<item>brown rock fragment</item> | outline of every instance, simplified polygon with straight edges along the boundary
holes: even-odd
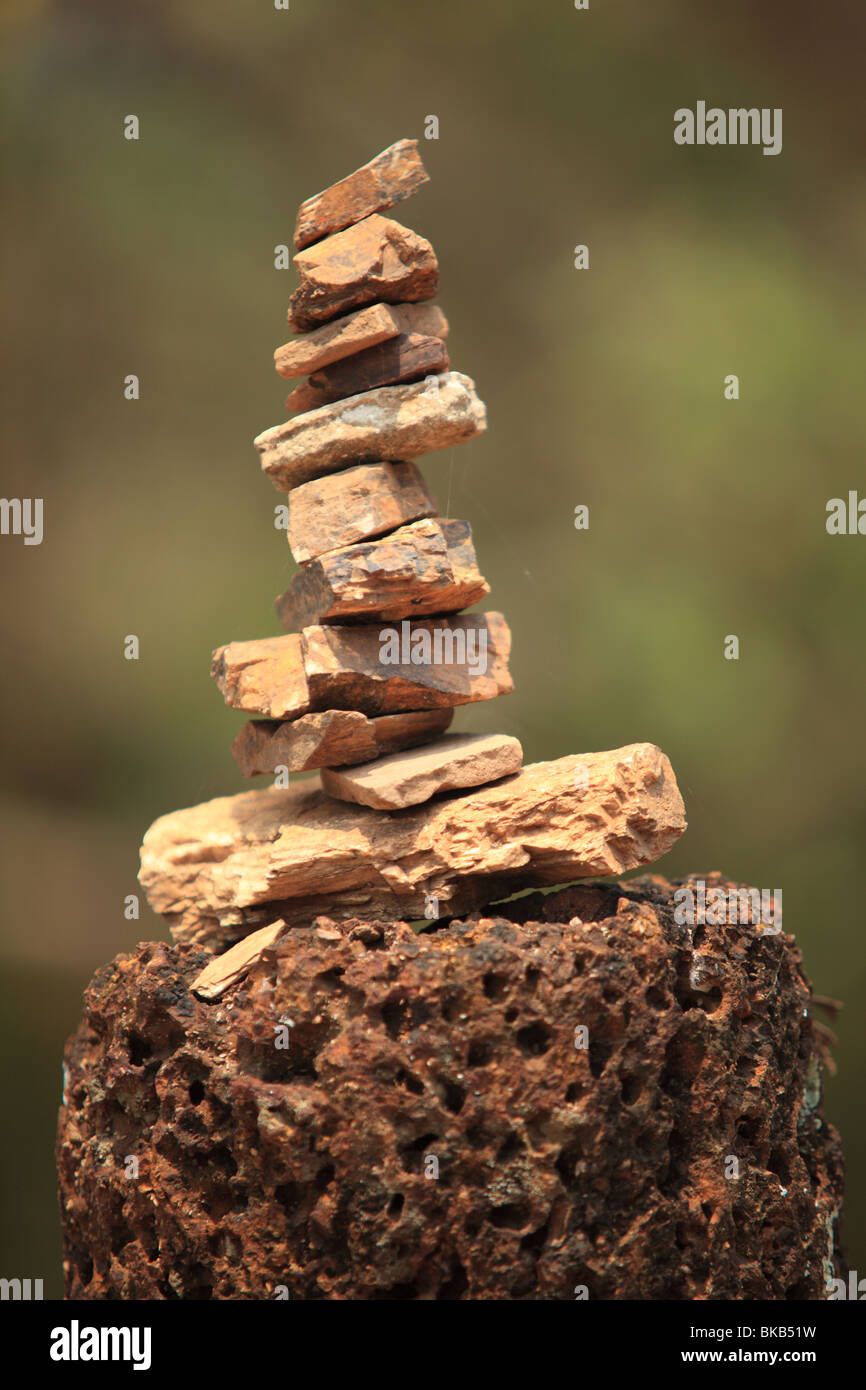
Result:
[[[301,637],[294,635],[230,643],[216,650],[213,655],[211,674],[230,707],[276,719],[296,718],[310,710],[310,697],[304,669]]]
[[[438,306],[427,303],[393,305],[377,303],[356,311],[297,337],[276,350],[274,355],[276,371],[286,379],[304,376],[402,333],[417,333],[442,339],[447,337],[449,330],[448,321]]]
[[[402,334],[358,353],[314,374],[287,396],[285,405],[296,412],[310,411],[335,400],[383,386],[416,380],[429,375],[437,375],[449,369],[450,361],[444,342],[437,338],[412,333]]]
[[[306,565],[294,576],[290,587],[274,604],[280,622],[287,631],[296,631],[316,624],[338,622],[356,618],[396,620],[404,617],[454,612],[478,602],[489,594],[489,587],[478,569],[469,523],[457,520],[423,519],[396,530],[383,538],[335,550]]]
[[[430,242],[396,221],[374,214],[298,254],[293,258],[300,282],[291,299],[288,320],[293,330],[300,332],[378,300],[392,303],[421,301],[432,298],[438,292],[438,264]]]
[[[314,626],[303,630],[303,658],[312,708],[358,709],[372,716],[405,710],[466,704],[510,693],[514,687],[508,669],[510,630],[501,614],[494,612],[415,621],[403,620],[398,625]]]
[[[518,772],[522,762],[522,749],[518,739],[503,735],[452,734],[441,738],[436,744],[390,755],[350,769],[324,769],[321,774],[322,786],[328,794],[341,800],[385,810],[399,810],[426,802],[439,793],[483,785]]]
[[[618,874],[661,857],[685,831],[683,806],[668,759],[652,744],[639,744],[608,752],[581,755],[527,766],[508,780],[393,815],[333,800],[312,783],[301,783],[287,789],[269,788],[213,801],[163,817],[150,827],[142,845],[140,881],[154,910],[165,915],[177,940],[197,940],[217,949],[279,916],[294,926],[308,923],[319,912],[338,920],[354,916],[422,918],[430,895],[436,897],[441,917],[469,909],[524,888],[547,886],[578,878]]]
[[[237,983],[274,943],[286,928],[286,922],[279,920],[242,939],[227,951],[215,957],[196,977],[189,986],[192,992],[207,1001],[213,1001],[221,997],[229,987]]]
[[[83,1020],[67,1046],[57,1148],[67,1298],[74,1300],[273,1299],[280,1285],[297,1301],[574,1301],[576,1285],[586,1286],[590,1299],[711,1303],[826,1299],[826,1279],[846,1273],[837,1240],[844,1182],[841,1145],[821,1102],[822,1061],[802,957],[792,937],[758,938],[748,926],[707,924],[698,946],[675,920],[674,886],[656,877],[605,885],[592,917],[575,926],[574,888],[545,896],[542,915],[509,920],[528,900],[488,908],[480,920],[440,923],[415,936],[400,921],[347,921],[340,939],[307,921],[282,937],[217,1006],[195,998],[189,986],[206,958],[200,950],[147,942],[99,971],[86,991]],[[129,1182],[122,1159],[140,1153],[145,1181]],[[290,1047],[275,1049],[274,1022],[292,1022]],[[426,1155],[436,1155],[448,1183],[429,1180]],[[724,1179],[729,1153],[741,1162],[738,1181]],[[717,984],[694,989],[710,962]],[[588,1047],[575,1047],[576,1026],[587,1029]]]
[[[418,141],[405,139],[394,143],[344,179],[304,201],[299,209],[294,237],[294,248],[301,249],[374,213],[384,211],[408,197],[429,180],[418,152]]]
[[[372,463],[358,466],[302,484],[292,491],[289,504],[288,541],[294,559],[300,564],[335,549],[383,534],[411,521],[436,514],[439,506],[414,463]]]
[[[277,767],[285,767],[291,772],[367,762],[384,754],[433,740],[447,728],[453,716],[451,708],[400,713],[371,719],[355,710],[334,710],[307,714],[292,722],[248,721],[235,740],[231,751],[245,777],[274,772]]]
[[[433,380],[380,388],[333,403],[266,430],[253,441],[261,457],[262,468],[280,491],[286,492],[310,480],[336,471],[347,464],[381,460],[404,461],[467,441],[486,429],[486,411],[475,392],[474,381],[452,370]]]

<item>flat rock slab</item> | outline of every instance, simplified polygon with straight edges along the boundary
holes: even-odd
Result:
[[[383,386],[418,380],[423,377],[441,374],[450,368],[450,360],[444,340],[416,333],[398,335],[341,361],[314,374],[287,396],[285,405],[296,412],[310,411],[333,401]]]
[[[465,704],[510,693],[514,686],[508,670],[511,634],[502,615],[493,612],[415,621],[401,620],[397,625],[311,626],[299,634],[231,643],[214,651],[211,672],[229,707],[270,719],[292,720],[307,713],[333,709],[356,710],[371,716]]]
[[[324,554],[383,534],[415,520],[436,515],[439,504],[430,492],[420,471],[414,463],[385,463],[360,465],[302,484],[292,491],[289,506],[287,537],[292,556],[300,564]]]
[[[447,337],[449,330],[448,321],[438,306],[426,303],[394,305],[375,303],[299,336],[276,350],[274,355],[276,371],[283,377],[292,378],[304,376],[402,333],[418,333],[442,339]]]
[[[327,189],[305,200],[299,208],[294,236],[294,247],[299,250],[372,214],[384,211],[410,196],[429,180],[418,152],[418,140],[403,139],[394,143],[358,169]]]
[[[480,786],[519,772],[522,762],[522,749],[518,739],[505,735],[451,734],[439,739],[435,745],[393,754],[350,769],[323,769],[321,776],[322,786],[328,794],[341,800],[383,810],[400,810],[426,802],[439,793]]]
[[[142,843],[140,881],[152,908],[166,917],[176,940],[200,942],[218,950],[280,916],[292,926],[307,926],[319,912],[340,920],[353,917],[421,919],[435,897],[440,918],[470,910],[523,888],[549,886],[579,878],[615,875],[661,858],[686,830],[683,805],[668,758],[653,744],[635,744],[617,750],[573,756],[527,766],[506,781],[394,814],[338,802],[309,782],[285,789],[269,788],[215,800],[162,817],[151,826]]]
[[[422,519],[378,539],[332,551],[307,564],[295,575],[289,588],[275,603],[276,613],[284,629],[293,633],[312,625],[358,619],[396,620],[404,617],[455,612],[484,599],[490,588],[478,569],[469,523],[460,520]]]
[[[209,962],[190,984],[190,990],[200,998],[210,1002],[219,999],[229,988],[238,983],[275,943],[287,926],[283,920],[277,921],[252,933]]]
[[[427,381],[383,387],[338,401],[266,430],[254,440],[263,469],[278,489],[286,492],[317,477],[336,472],[345,465],[386,460],[400,462],[468,441],[486,429],[486,409],[475,393],[474,381],[459,372],[451,371]]]
[[[213,653],[211,674],[229,707],[259,714],[271,719],[295,719],[310,710],[310,696],[304,665],[301,635],[292,635],[226,644]]]
[[[395,714],[371,718],[355,710],[335,710],[306,714],[293,721],[248,721],[234,741],[232,753],[243,775],[247,777],[272,773],[283,766],[290,772],[363,763],[398,750],[428,743],[442,734],[451,722],[453,710],[446,708]]]
[[[414,621],[404,619],[393,625],[315,626],[303,630],[303,660],[313,708],[359,709],[370,715],[472,703],[510,693],[514,687],[508,668],[511,640],[510,631],[501,613],[492,612]]]
[[[300,282],[290,301],[288,323],[294,331],[302,332],[374,301],[397,302],[417,302],[432,298],[438,292],[439,280],[438,262],[430,242],[396,221],[373,214],[362,221],[297,254],[293,260]]]

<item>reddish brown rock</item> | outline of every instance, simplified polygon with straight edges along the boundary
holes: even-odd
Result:
[[[362,763],[391,752],[428,742],[444,732],[454,715],[451,709],[399,713],[372,719],[355,710],[334,710],[304,715],[293,722],[249,721],[234,741],[232,752],[244,776],[272,773],[280,766],[292,772]]]
[[[438,506],[417,466],[411,463],[375,463],[358,466],[302,484],[292,491],[289,504],[288,540],[292,555],[299,564],[326,553],[389,532],[406,523],[438,513]]]
[[[469,524],[460,520],[423,519],[395,531],[383,538],[332,551],[307,564],[294,577],[290,587],[274,604],[280,622],[287,631],[296,631],[317,624],[359,619],[397,620],[404,617],[454,612],[478,602],[489,594],[489,587],[478,569]]]
[[[310,697],[304,669],[301,639],[298,634],[287,636],[230,643],[216,650],[213,655],[211,674],[229,707],[263,715],[273,719],[294,719],[310,710]]]
[[[438,793],[480,786],[519,772],[522,761],[522,747],[516,738],[500,734],[484,735],[452,734],[442,738],[435,744],[397,753],[351,768],[322,770],[322,787],[330,795],[342,800],[384,810],[399,810],[428,801]]]
[[[403,620],[394,625],[312,626],[303,631],[303,660],[313,708],[359,709],[371,716],[405,710],[451,706],[495,698],[514,690],[508,667],[511,640],[509,627],[500,613],[493,612],[414,621]]]
[[[411,333],[399,335],[358,353],[316,373],[287,396],[285,403],[292,410],[302,412],[315,409],[332,401],[382,386],[417,380],[428,375],[437,375],[449,369],[450,361],[445,343],[437,338]]]
[[[300,634],[231,643],[214,651],[211,673],[229,707],[272,719],[293,720],[306,713],[333,709],[356,710],[370,716],[459,705],[510,693],[513,687],[507,664],[510,650],[510,632],[501,614],[485,613],[399,623],[395,628],[384,624],[349,626],[310,626]]]
[[[457,913],[522,889],[617,873],[654,861],[669,850],[685,829],[684,809],[668,759],[654,745],[641,744],[526,766],[517,775],[498,783],[393,815],[332,800],[311,781],[223,798],[165,816],[151,826],[142,844],[140,881],[154,910],[165,915],[175,937],[221,947],[280,916],[292,925],[307,924],[320,911],[341,919],[356,915],[422,917],[434,898],[441,915]]]
[[[381,460],[404,461],[467,441],[486,429],[486,409],[475,393],[474,381],[452,370],[429,381],[380,388],[333,403],[266,430],[254,440],[263,469],[278,489],[286,492],[309,480],[338,471],[347,464]]]
[[[402,333],[417,333],[442,339],[447,337],[449,330],[448,321],[438,306],[427,303],[390,305],[379,303],[363,308],[302,335],[277,349],[274,355],[276,371],[286,379],[304,376]]]
[[[302,332],[375,301],[397,302],[417,302],[432,298],[438,292],[438,262],[429,241],[395,221],[375,214],[295,255],[294,262],[300,282],[291,299],[288,320],[293,330]]]
[[[418,152],[418,141],[405,139],[393,144],[351,174],[334,185],[304,201],[299,209],[294,237],[294,248],[301,249],[370,215],[390,208],[408,197],[429,180]]]
[[[828,1278],[846,1273],[837,1242],[843,1187],[841,1143],[821,1110],[822,1047],[800,951],[792,937],[759,938],[747,927],[706,925],[700,941],[674,920],[674,886],[654,877],[500,904],[472,922],[451,921],[416,935],[401,922],[307,923],[283,935],[215,1005],[196,999],[189,986],[210,958],[205,951],[147,942],[99,971],[85,994],[83,1020],[67,1046],[57,1148],[67,1298],[75,1300],[250,1299],[333,1300],[560,1301],[572,1304],[581,1287],[591,1300],[723,1302],[823,1300]],[[739,1180],[725,1179],[729,1154],[738,1158]],[[128,1154],[139,1156],[139,1178],[129,1180]]]

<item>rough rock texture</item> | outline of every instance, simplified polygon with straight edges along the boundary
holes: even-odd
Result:
[[[833,1239],[843,1190],[839,1137],[820,1115],[821,1055],[799,951],[791,937],[761,937],[746,926],[692,928],[674,923],[670,886],[656,878],[627,883],[577,888],[488,910],[483,920],[432,925],[419,937],[401,923],[309,923],[285,934],[216,1005],[195,999],[188,986],[209,957],[201,950],[146,943],[99,971],[85,995],[84,1020],[68,1045],[57,1143],[67,1295],[74,1299],[273,1299],[281,1289],[293,1300],[573,1300],[582,1285],[592,1300],[819,1300],[828,1276],[845,1271]],[[127,1155],[139,1157],[139,1178],[125,1176]],[[739,1179],[724,1178],[729,1154],[739,1161]]]
[[[283,377],[290,378],[304,376],[401,333],[415,332],[443,339],[449,334],[448,321],[438,306],[423,303],[386,305],[381,303],[371,305],[340,318],[296,338],[276,350],[274,354],[276,371]]]
[[[305,200],[299,208],[294,237],[294,248],[301,249],[374,213],[388,209],[408,197],[429,180],[418,152],[418,140],[403,139],[394,143],[347,177],[325,190]]]
[[[274,772],[277,767],[286,767],[290,772],[362,763],[397,750],[408,748],[435,738],[447,728],[453,716],[452,709],[437,709],[370,718],[355,710],[338,710],[307,714],[292,722],[249,720],[233,742],[232,753],[245,777]]]
[[[417,302],[432,298],[438,291],[439,280],[438,263],[432,247],[426,239],[395,221],[375,214],[297,254],[293,259],[300,283],[291,298],[288,321],[293,330],[301,332],[375,301],[396,302]]]
[[[416,465],[411,463],[376,463],[360,465],[301,485],[292,491],[289,506],[287,536],[292,555],[299,564],[333,550],[383,534],[411,521],[436,514],[438,506]]]
[[[307,924],[319,911],[343,919],[354,916],[422,918],[433,896],[442,914],[461,912],[518,890],[619,873],[655,861],[668,851],[685,830],[684,808],[668,758],[652,744],[638,744],[611,751],[574,756],[525,766],[518,775],[503,782],[395,814],[332,801],[313,781],[286,789],[270,788],[218,799],[164,816],[151,825],[142,843],[140,881],[152,908],[166,917],[177,940],[196,940],[218,949],[280,916],[292,925]]]
[[[501,614],[491,612],[409,622],[404,619],[398,625],[310,626],[300,634],[230,643],[214,651],[211,674],[229,707],[270,719],[293,719],[312,711],[335,709],[357,710],[370,716],[470,703],[510,693],[514,686],[508,670],[511,634]],[[389,644],[395,646],[396,659],[387,661]]]
[[[435,745],[389,755],[356,767],[343,769],[323,769],[321,776],[322,788],[330,795],[346,801],[387,810],[398,810],[423,803],[439,793],[483,785],[519,772],[522,762],[522,749],[518,740],[511,736],[496,734],[481,735],[453,734],[440,739]]]
[[[418,380],[429,375],[438,375],[450,369],[450,360],[444,341],[438,338],[416,333],[398,335],[315,373],[288,395],[285,402],[288,408],[297,412],[310,411],[339,399],[383,386]]]
[[[489,595],[489,586],[478,570],[469,524],[463,521],[421,519],[382,538],[335,550],[304,566],[294,577],[289,589],[276,600],[275,607],[280,623],[289,632],[324,622],[339,622],[346,619],[392,619],[429,614],[444,614],[466,608]]]
[[[510,693],[514,686],[508,668],[511,640],[510,630],[501,613],[492,612],[413,621],[403,619],[396,625],[316,626],[303,629],[304,664],[313,708],[356,708],[369,715],[471,703]],[[395,647],[394,657],[389,652],[388,645]]]
[[[263,715],[271,719],[294,719],[310,710],[310,696],[303,660],[302,639],[299,633],[286,636],[230,643],[213,652],[211,674],[229,707]]]
[[[473,380],[453,371],[428,381],[381,388],[339,401],[264,431],[254,440],[264,471],[279,490],[287,492],[310,479],[335,472],[348,463],[411,460],[425,453],[451,447],[473,438],[486,428],[486,409],[476,394]]]

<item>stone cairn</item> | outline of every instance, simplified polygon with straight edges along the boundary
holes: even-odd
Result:
[[[296,418],[257,437],[264,472],[289,496],[288,544],[301,570],[274,606],[289,636],[229,644],[214,653],[213,675],[230,706],[261,717],[246,724],[232,750],[245,776],[321,769],[322,786],[330,796],[384,810],[397,810],[429,800],[436,793],[485,784],[521,770],[522,750],[517,739],[503,735],[445,734],[456,706],[510,693],[509,630],[500,613],[451,617],[487,596],[490,588],[479,571],[468,523],[444,518],[413,459],[467,441],[485,429],[485,409],[470,378],[449,370],[446,318],[429,300],[439,291],[438,263],[429,242],[381,213],[428,181],[414,141],[402,140],[340,183],[301,204],[294,239],[300,282],[287,317],[298,337],[275,352],[275,368],[284,378],[308,377],[286,399]]]
[[[229,705],[252,716],[233,747],[245,775],[276,774],[269,786],[165,815],[144,836],[140,878],[152,907],[167,918],[175,943],[145,942],[98,972],[86,994],[84,1019],[66,1049],[57,1149],[68,1298],[706,1299],[819,1298],[842,1258],[832,1245],[843,1185],[838,1139],[820,1115],[821,1041],[796,945],[746,925],[693,927],[676,916],[676,887],[654,877],[617,882],[619,874],[662,856],[685,830],[683,805],[667,757],[649,742],[524,766],[516,739],[445,734],[455,706],[510,692],[508,628],[500,614],[461,612],[487,595],[466,523],[441,517],[414,460],[478,435],[486,417],[471,380],[450,369],[432,247],[383,213],[427,181],[414,141],[401,141],[300,209],[295,240],[300,281],[288,317],[298,336],[275,354],[280,374],[307,378],[288,398],[297,415],[256,439],[264,470],[288,497],[288,540],[300,570],[276,607],[288,635],[227,645],[214,654],[214,675]],[[730,1154],[744,1163],[741,1181],[725,1181]],[[128,1154],[141,1155],[140,1179],[129,1181]],[[280,776],[317,768],[316,779]]]
[[[428,181],[414,140],[400,140],[346,178],[300,205],[294,240],[299,283],[287,319],[296,336],[274,354],[279,375],[305,379],[286,399],[297,414],[255,438],[263,470],[281,492],[288,493],[288,543],[300,568],[275,608],[287,635],[230,643],[214,653],[212,674],[229,706],[253,716],[236,738],[232,751],[244,775],[276,774],[274,786],[161,818],[144,837],[141,879],[153,907],[167,916],[176,935],[220,950],[261,927],[270,941],[274,924],[305,925],[317,913],[430,919],[470,909],[522,888],[622,872],[664,854],[685,829],[682,802],[667,758],[650,743],[523,767],[519,740],[506,735],[445,734],[456,706],[510,693],[510,631],[501,613],[462,613],[490,592],[477,564],[468,523],[442,517],[415,459],[469,440],[486,429],[486,411],[469,378],[449,368],[446,317],[430,300],[438,291],[438,264],[430,242],[383,214]],[[286,787],[287,774],[319,768],[320,779]]]

